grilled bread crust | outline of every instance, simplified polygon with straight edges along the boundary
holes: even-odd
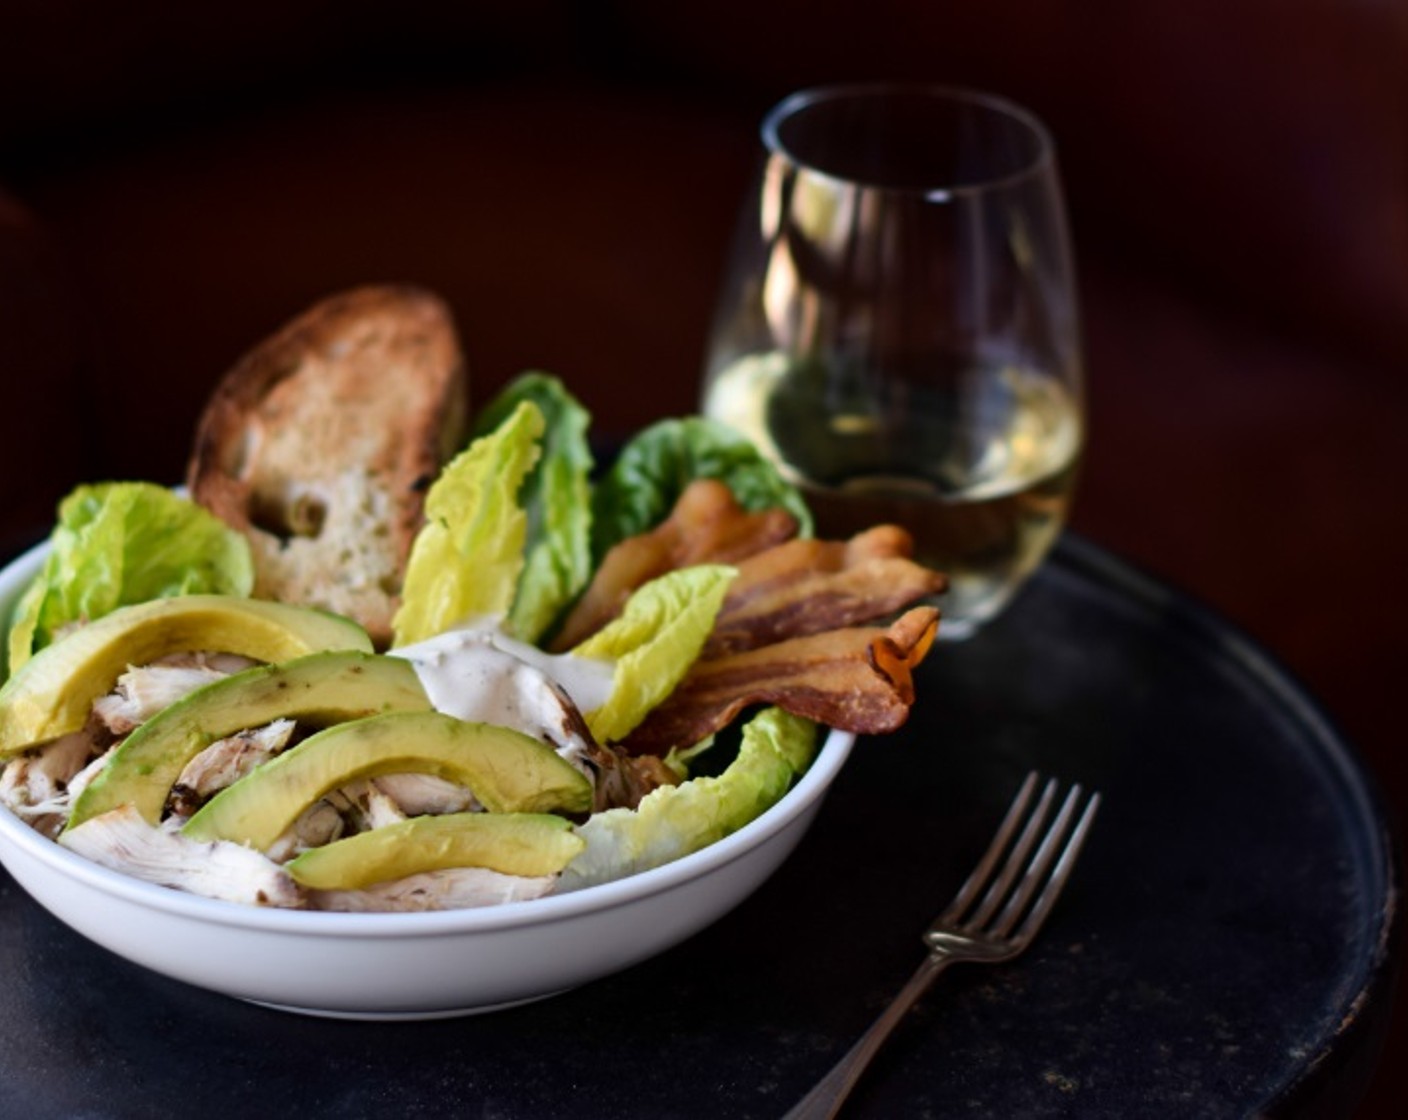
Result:
[[[429,292],[401,285],[357,288],[319,302],[245,356],[218,384],[199,422],[186,482],[194,499],[248,537],[255,559],[257,596],[319,607],[350,617],[365,627],[378,647],[388,645],[409,547],[423,520],[423,491],[464,439],[469,395],[464,363],[451,315],[441,300]]]

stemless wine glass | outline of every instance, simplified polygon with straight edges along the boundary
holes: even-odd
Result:
[[[902,524],[915,536],[918,557],[949,574],[940,635],[960,639],[997,614],[1047,553],[1065,520],[1083,439],[1082,356],[1068,229],[1053,144],[1044,126],[1024,109],[993,96],[944,88],[869,85],[823,88],[795,93],[772,110],[761,125],[765,153],[755,193],[746,202],[706,358],[702,410],[748,435],[804,491],[825,536],[845,536],[880,521]]]

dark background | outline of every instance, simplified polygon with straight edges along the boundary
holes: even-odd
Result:
[[[1366,759],[1397,819],[1408,804],[1400,712],[1405,660],[1403,426],[1408,404],[1408,7],[1393,0],[999,0],[984,4],[824,0],[460,4],[246,0],[240,4],[0,2],[0,545],[7,555],[45,532],[56,500],[76,482],[101,478],[180,480],[194,419],[214,382],[247,347],[319,297],[363,281],[411,281],[439,290],[456,312],[479,401],[523,368],[548,368],[565,378],[596,414],[595,431],[608,438],[695,406],[700,358],[736,208],[753,168],[757,119],[780,95],[808,83],[906,77],[982,87],[1029,104],[1057,136],[1079,256],[1090,385],[1091,436],[1073,522],[1076,530],[1208,603],[1274,653],[1318,698]],[[1405,1029],[1399,1021],[1362,1115],[1381,1115],[1401,1092]]]

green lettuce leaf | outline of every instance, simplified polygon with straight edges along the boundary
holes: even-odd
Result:
[[[658,788],[643,798],[636,810],[612,809],[594,815],[576,829],[586,843],[586,848],[564,870],[558,892],[569,891],[625,877],[667,863],[705,847],[741,828],[781,799],[796,776],[809,765],[816,751],[816,725],[774,707],[757,714],[744,728],[737,758],[717,777],[697,777],[679,785]]]
[[[701,416],[662,421],[643,430],[624,447],[618,459],[593,490],[592,519],[592,545],[594,561],[598,562],[613,545],[626,538],[649,530],[666,518],[685,486],[699,477],[723,480],[743,507],[752,512],[781,505],[798,520],[801,536],[812,535],[812,517],[798,490],[780,476],[775,466],[763,457],[751,441],[725,425]]]
[[[474,441],[445,467],[426,495],[424,524],[413,542],[402,592],[402,603],[393,622],[395,646],[404,646],[435,636],[477,615],[505,616],[512,604],[523,564],[528,519],[517,498],[524,479],[536,463],[545,419],[532,401],[521,401],[493,432]]]
[[[123,606],[161,598],[200,593],[249,596],[255,577],[247,540],[202,507],[164,487],[145,482],[112,482],[78,487],[62,500],[44,566],[15,606],[8,642],[9,672],[13,673],[69,623],[93,621]]]
[[[674,688],[694,662],[709,635],[728,588],[737,571],[723,565],[701,565],[668,573],[638,588],[628,600],[620,616],[571,651],[575,656],[615,661],[612,693],[605,704],[584,716],[598,743],[617,742],[635,728]]]
[[[493,432],[510,417],[521,401],[528,400],[537,406],[545,421],[541,458],[525,480],[517,499],[528,516],[523,568],[506,625],[507,632],[522,641],[537,642],[588,583],[592,570],[590,543],[590,474],[594,464],[586,435],[591,416],[557,379],[545,373],[522,374],[477,416],[473,433],[478,437]]]

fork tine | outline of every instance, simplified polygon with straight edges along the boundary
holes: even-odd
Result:
[[[1015,935],[1015,940],[1023,947],[1033,939],[1052,910],[1074,868],[1101,801],[1100,793],[1096,792],[1091,797],[1085,809],[1061,852],[1055,868],[1024,922]]]
[[[1007,936],[1016,924],[1040,886],[1047,881],[1048,874],[1059,853],[1083,790],[1078,783],[1071,787],[1055,819],[1047,829],[1035,854],[1023,873],[1019,883],[989,931],[998,936]]]
[[[1039,777],[1037,771],[1031,771],[1026,776],[990,846],[948,906],[933,923],[933,928],[955,922],[966,912],[981,889],[985,886],[1027,809]]]
[[[964,924],[965,929],[977,932],[988,923],[1014,884],[1035,844],[1045,828],[1048,815],[1057,790],[1057,782],[1052,778],[1045,785],[1038,803],[1003,865],[999,874],[986,893],[979,908]]]

